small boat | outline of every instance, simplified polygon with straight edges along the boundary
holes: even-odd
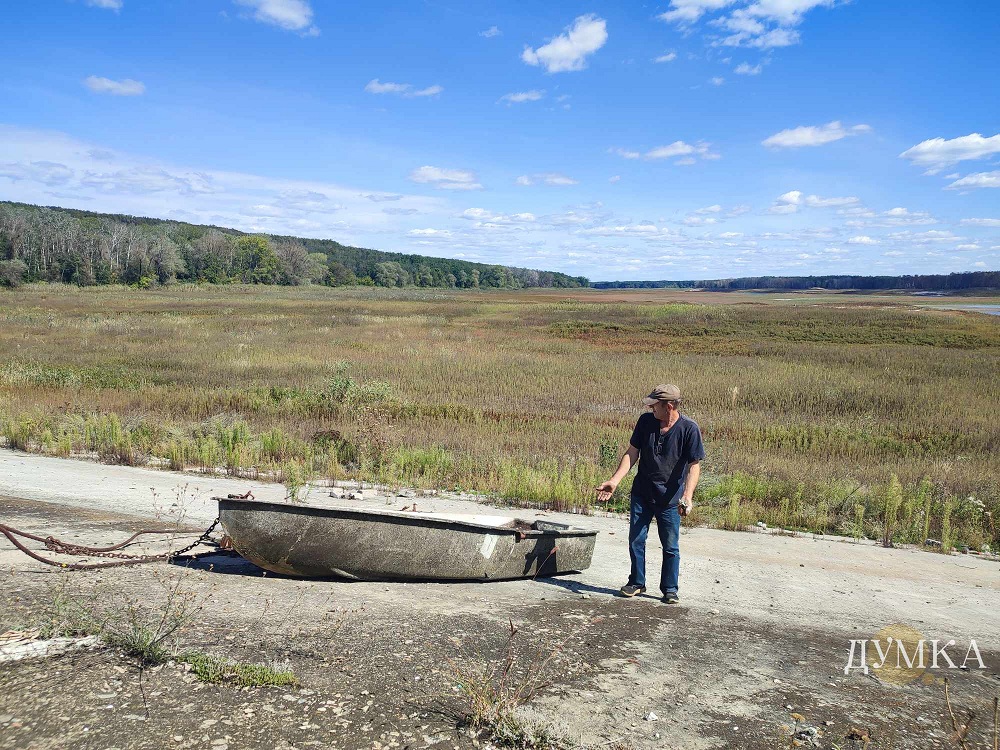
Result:
[[[357,580],[505,580],[586,570],[591,564],[597,532],[545,521],[529,522],[502,516],[379,510],[260,501],[238,498],[218,498],[219,519],[235,550],[248,560],[270,572],[301,577],[339,577]]]

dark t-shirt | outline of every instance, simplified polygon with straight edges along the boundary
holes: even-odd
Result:
[[[639,463],[631,494],[644,502],[652,502],[659,506],[677,505],[682,495],[689,462],[701,461],[705,456],[700,429],[696,422],[682,414],[666,434],[660,435],[661,422],[649,411],[639,417],[629,443],[639,450]]]

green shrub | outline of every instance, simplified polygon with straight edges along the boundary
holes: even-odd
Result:
[[[203,682],[232,685],[240,687],[261,687],[294,686],[300,683],[289,665],[271,665],[248,663],[192,651],[181,654],[178,658],[179,662],[189,664],[196,677]]]

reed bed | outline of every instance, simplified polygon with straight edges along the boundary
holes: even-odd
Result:
[[[656,382],[678,382],[686,396],[685,410],[702,425],[708,451],[695,520],[738,529],[756,523],[905,542],[939,539],[945,546],[998,547],[995,519],[999,509],[1000,322],[986,316],[867,301],[785,305],[602,301],[601,293],[486,293],[356,289],[178,286],[147,291],[34,285],[0,294],[0,426],[8,445],[55,455],[89,455],[112,463],[151,463],[275,478],[293,484],[318,476],[481,491],[519,502],[587,510],[593,502],[592,487],[612,470],[641,409],[639,400]]]

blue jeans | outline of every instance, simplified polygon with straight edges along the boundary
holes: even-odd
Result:
[[[664,595],[678,592],[679,565],[680,559],[678,543],[680,526],[680,516],[676,505],[659,507],[650,501],[642,501],[632,496],[631,501],[629,541],[631,568],[628,584],[646,587],[645,562],[645,551],[647,535],[650,525],[655,516],[659,538],[663,549],[663,557],[660,581],[660,589]]]

